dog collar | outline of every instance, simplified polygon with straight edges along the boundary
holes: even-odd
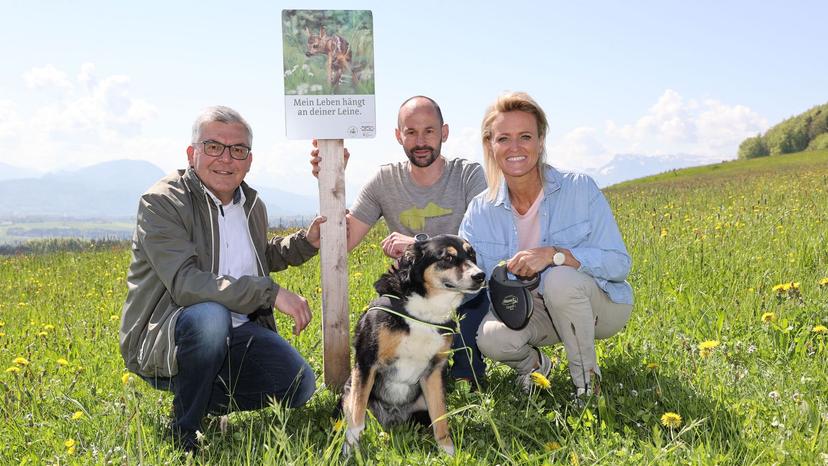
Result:
[[[456,330],[448,326],[436,324],[419,319],[416,318],[408,314],[402,313],[389,307],[378,305],[374,305],[369,308],[369,310],[381,310],[404,319],[416,322],[423,325],[445,331],[440,334],[442,335],[457,334]],[[402,300],[399,297],[385,293],[382,297],[389,298],[389,300]]]

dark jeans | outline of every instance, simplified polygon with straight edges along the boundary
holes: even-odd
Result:
[[[485,380],[485,373],[486,365],[477,346],[477,330],[481,321],[489,310],[489,301],[488,294],[484,289],[475,297],[458,308],[457,312],[460,317],[460,332],[455,335],[452,347],[454,351],[453,356],[453,364],[450,375],[454,378],[466,378],[481,381]]]
[[[303,406],[315,392],[315,376],[312,369],[297,351],[277,333],[251,321],[233,329],[229,309],[215,302],[206,302],[187,307],[178,318],[175,330],[177,350],[178,373],[172,378],[144,378],[155,388],[173,391],[174,417],[172,427],[174,433],[189,434],[201,429],[202,418],[207,414],[225,414],[231,411],[256,410],[268,404],[271,397],[290,407]]]

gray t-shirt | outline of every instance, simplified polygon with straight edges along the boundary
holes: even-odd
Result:
[[[380,217],[384,217],[390,231],[412,236],[418,233],[425,233],[431,236],[439,234],[457,234],[461,222],[468,205],[474,197],[487,188],[483,169],[480,164],[460,158],[446,160],[446,165],[440,179],[430,187],[423,187],[416,184],[410,176],[409,161],[382,165],[379,171],[363,188],[350,210],[353,216],[364,223],[372,226]]]

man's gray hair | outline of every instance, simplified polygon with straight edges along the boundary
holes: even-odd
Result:
[[[252,147],[252,130],[250,126],[242,116],[238,112],[231,108],[224,106],[213,106],[204,109],[195,120],[192,129],[192,143],[195,144],[201,142],[201,130],[203,125],[214,122],[218,122],[226,124],[240,124],[245,128],[248,135],[248,145]]]

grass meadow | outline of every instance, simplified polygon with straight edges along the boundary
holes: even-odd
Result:
[[[207,418],[201,451],[193,458],[174,451],[166,435],[172,398],[124,371],[118,348],[118,328],[129,255],[128,248],[0,257],[0,441],[1,464],[329,464],[338,462],[356,464],[828,464],[828,350],[828,242],[828,151],[728,163],[670,173],[614,187],[606,191],[635,264],[630,278],[637,300],[626,330],[597,346],[604,375],[601,395],[581,407],[573,402],[565,358],[560,347],[545,349],[555,362],[550,387],[523,396],[506,366],[489,364],[490,387],[481,393],[460,382],[449,391],[450,426],[458,454],[452,458],[440,454],[428,429],[404,426],[385,431],[370,419],[359,450],[348,460],[339,457],[345,432],[331,415],[337,397],[322,386],[306,407],[289,411],[275,405],[256,412],[230,414],[228,430],[222,432],[217,418]],[[292,337],[288,318],[279,319],[281,332],[305,355],[322,379],[319,265],[317,258],[302,267],[278,274],[277,281],[308,298],[317,315],[301,337]],[[372,283],[389,263],[377,245],[384,232],[376,231],[350,255],[350,304],[353,320],[373,296]]]

